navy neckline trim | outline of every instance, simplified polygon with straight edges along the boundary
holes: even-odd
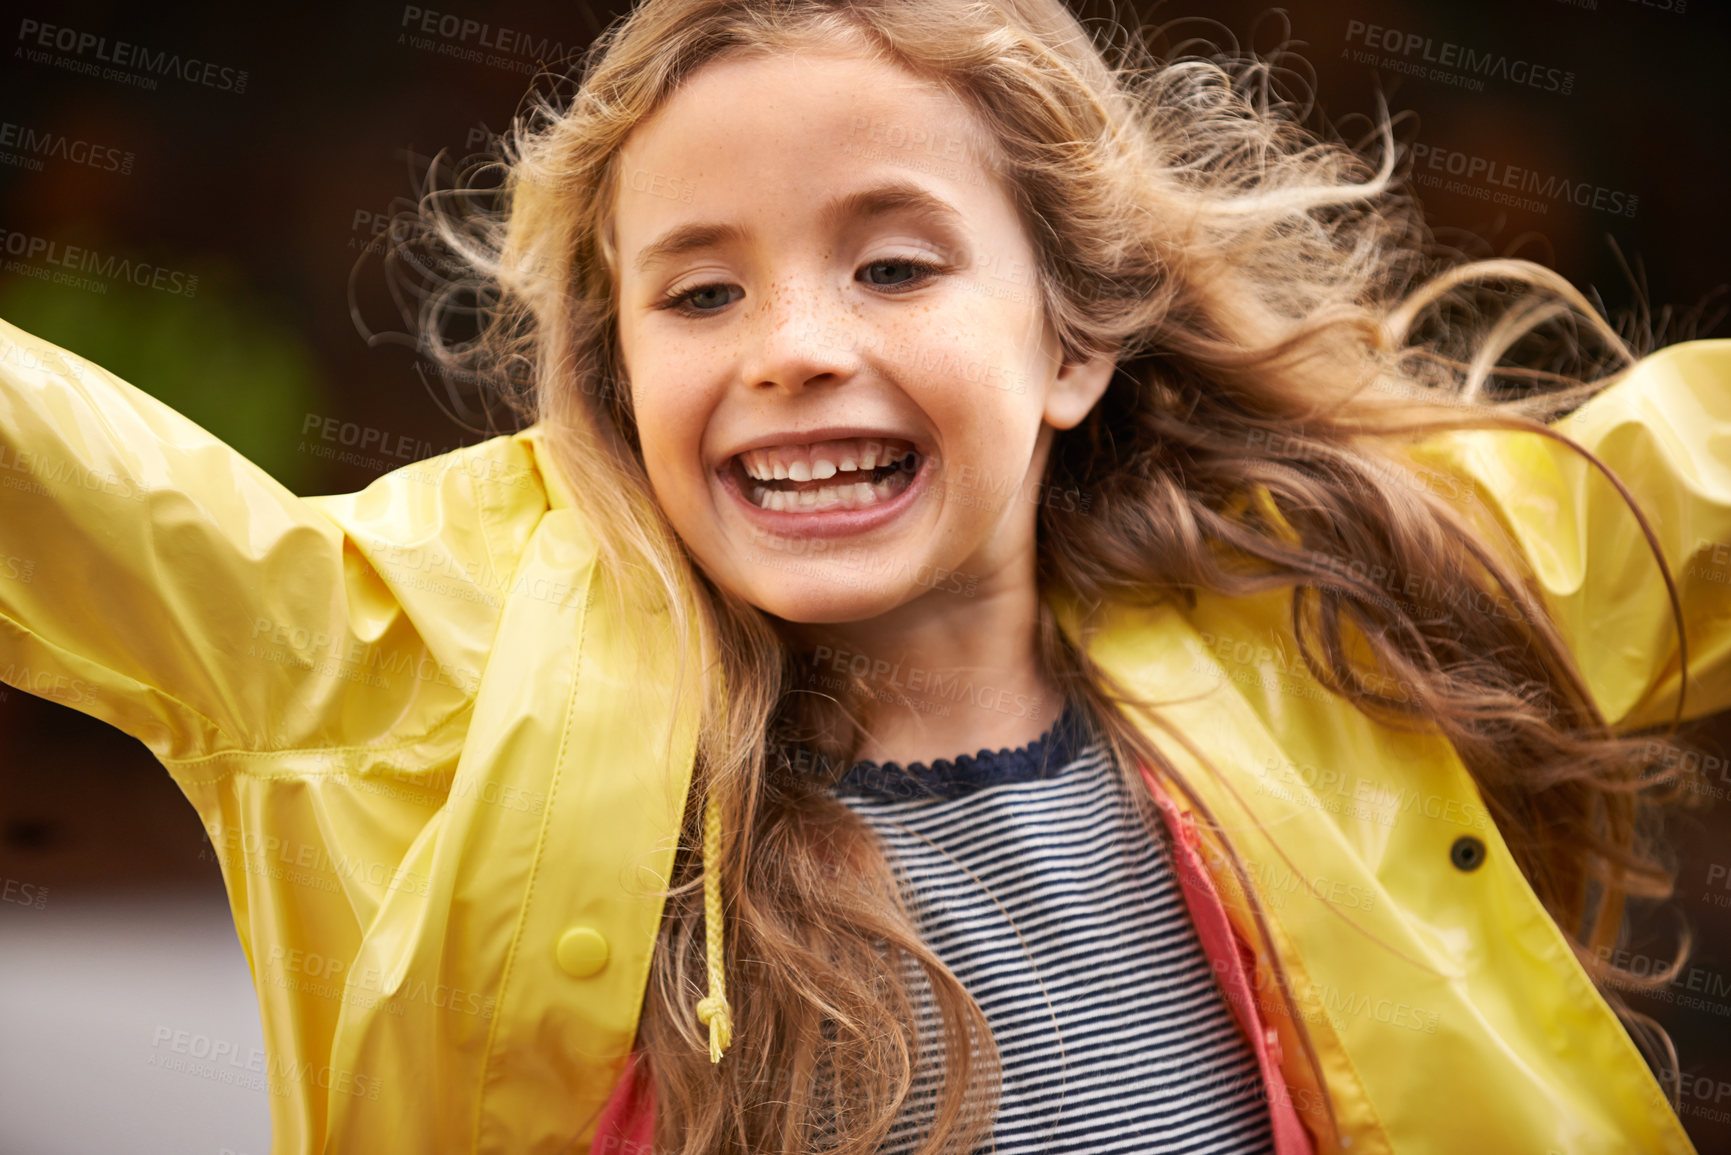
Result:
[[[834,791],[897,800],[958,797],[994,785],[1054,778],[1075,761],[1091,736],[1080,713],[1068,701],[1058,720],[1036,740],[1018,748],[980,749],[977,753],[908,764],[864,760],[854,763],[833,786]]]

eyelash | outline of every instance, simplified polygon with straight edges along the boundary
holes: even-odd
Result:
[[[911,258],[897,258],[870,262],[861,268],[883,265],[906,266],[918,272],[921,276],[895,285],[878,285],[872,287],[891,293],[906,291],[948,271],[945,266],[933,262]],[[656,308],[670,310],[683,316],[694,318],[721,313],[721,309],[700,310],[690,306],[691,297],[711,289],[728,287],[726,282],[709,282],[668,294]]]

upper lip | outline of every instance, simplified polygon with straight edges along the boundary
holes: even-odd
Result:
[[[909,434],[878,427],[859,425],[828,426],[802,430],[791,430],[761,435],[735,447],[724,455],[721,463],[726,464],[743,452],[780,446],[803,446],[825,441],[849,438],[876,438],[888,441],[903,441],[913,445],[916,453],[923,458],[927,452],[917,439]]]

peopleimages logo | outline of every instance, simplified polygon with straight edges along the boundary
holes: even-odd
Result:
[[[198,275],[111,254],[105,256],[92,249],[48,238],[0,228],[0,253],[17,259],[4,261],[4,271],[98,292],[106,292],[105,282],[123,281],[175,295],[191,297],[197,293]]]
[[[489,23],[460,15],[406,4],[402,13],[398,43],[465,62],[481,64],[529,75],[537,74],[541,65],[559,62],[571,56],[579,46],[568,45],[556,39]]]
[[[1351,54],[1355,61],[1482,92],[1485,79],[1497,79],[1562,95],[1571,95],[1575,77],[1574,72],[1463,45],[1415,33],[1349,19],[1345,38],[1348,44],[1359,43],[1371,51]]]
[[[9,121],[0,121],[0,162],[36,171],[44,169],[44,160],[58,160],[103,171],[129,175],[132,171],[135,158],[131,151]]]
[[[191,84],[241,94],[245,92],[249,72],[202,59],[119,40],[68,27],[26,18],[20,20],[15,57],[35,63],[53,65],[81,74],[128,83],[152,91],[158,77],[171,76]]]
[[[1633,218],[1638,210],[1639,195],[1501,162],[1462,151],[1415,142],[1412,147],[1415,184],[1539,213],[1548,213],[1551,202],[1566,202],[1576,206]]]

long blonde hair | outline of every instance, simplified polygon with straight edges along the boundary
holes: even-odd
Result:
[[[616,344],[613,255],[606,239],[622,143],[695,70],[722,57],[853,45],[950,91],[984,123],[1039,259],[1037,290],[1068,360],[1115,351],[1119,369],[1095,411],[1055,441],[1045,483],[1091,497],[1085,516],[1054,502],[1039,508],[1037,582],[1082,604],[1292,589],[1291,624],[1306,665],[1325,687],[1377,719],[1440,731],[1462,755],[1516,859],[1589,973],[1639,1036],[1643,1025],[1612,988],[1664,982],[1614,971],[1603,956],[1624,920],[1624,897],[1671,893],[1647,819],[1687,764],[1607,727],[1539,598],[1463,516],[1423,484],[1385,485],[1403,440],[1446,428],[1495,426],[1535,431],[1606,384],[1585,366],[1534,365],[1542,329],[1588,333],[1608,365],[1635,353],[1562,277],[1524,261],[1476,262],[1431,273],[1429,233],[1395,176],[1396,149],[1385,113],[1368,154],[1306,126],[1255,56],[1155,60],[1139,40],[1107,27],[1097,43],[1057,0],[646,0],[594,43],[568,95],[536,95],[489,167],[423,202],[423,219],[447,253],[420,311],[425,343],[445,364],[494,379],[540,422],[613,573],[658,591],[682,641],[700,635],[720,674],[700,681],[702,728],[691,798],[718,800],[731,998],[740,1031],[717,1066],[693,1010],[705,991],[705,917],[696,866],[702,807],[689,805],[638,1031],[657,1092],[656,1149],[711,1153],[877,1148],[906,1105],[917,1064],[941,1060],[946,1075],[921,1152],[969,1152],[988,1134],[998,1091],[999,1057],[979,1005],[919,938],[879,842],[787,749],[803,739],[843,766],[857,750],[861,730],[839,701],[798,694],[800,653],[763,613],[707,580],[658,508],[647,480]],[[1158,766],[1207,812],[1131,717],[1138,708],[1043,609],[1035,627],[1040,660],[1108,742],[1121,767]],[[1425,590],[1479,590],[1521,611],[1481,615],[1467,598],[1417,608],[1389,600],[1371,573],[1418,574]],[[920,1054],[910,964],[925,974],[941,1021],[942,1057]],[[479,336],[451,337],[451,318],[479,310]],[[1283,978],[1277,986],[1314,1066],[1315,1055]],[[1255,889],[1235,855],[1233,866],[1261,924]]]

